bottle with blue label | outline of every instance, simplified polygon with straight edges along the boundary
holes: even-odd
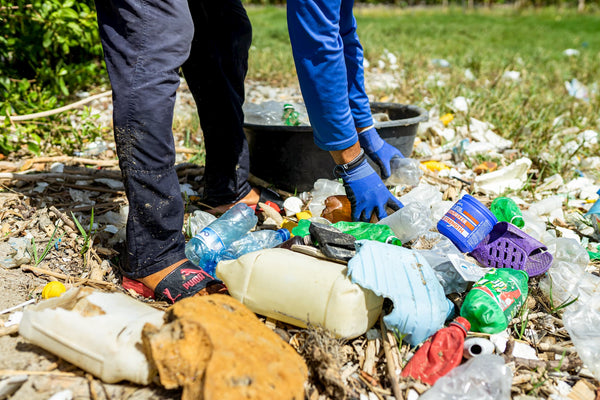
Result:
[[[216,220],[211,223],[197,234],[186,244],[185,251],[186,256],[190,261],[199,266],[212,276],[215,277],[215,270],[219,255],[234,242],[242,237],[252,229],[258,221],[258,219],[251,208],[243,203],[238,203]]]

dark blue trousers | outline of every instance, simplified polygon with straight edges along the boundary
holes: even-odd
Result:
[[[131,278],[140,278],[159,271],[184,258],[185,239],[182,233],[184,206],[175,169],[175,148],[172,130],[173,113],[176,91],[180,82],[178,72],[181,67],[197,104],[206,147],[205,190],[206,202],[217,204],[233,202],[245,196],[251,189],[247,181],[249,170],[248,147],[242,127],[243,123],[244,80],[247,70],[248,51],[251,43],[251,25],[240,0],[221,0],[215,1],[189,0],[97,0],[96,4],[99,29],[107,68],[113,92],[113,120],[115,141],[129,206],[127,229],[128,258],[123,273]]]

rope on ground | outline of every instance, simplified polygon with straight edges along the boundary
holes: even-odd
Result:
[[[100,98],[106,97],[112,95],[112,91],[108,91],[91,96],[71,104],[55,109],[42,112],[24,115],[18,115],[6,117],[4,116],[0,116],[0,123],[1,123],[8,119],[12,122],[24,121],[47,117],[80,107],[93,101]]]

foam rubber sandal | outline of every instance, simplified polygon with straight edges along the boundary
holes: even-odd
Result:
[[[126,289],[132,289],[142,296],[147,297],[154,298],[159,301],[165,301],[171,304],[184,298],[196,295],[206,295],[218,293],[227,294],[227,289],[222,281],[215,279],[201,268],[193,264],[191,261],[187,260],[172,271],[162,279],[153,291],[140,282],[124,277],[122,286]]]
[[[486,236],[470,254],[473,257],[483,265],[492,268],[508,268],[522,270],[528,273],[530,277],[542,274],[548,270],[552,264],[553,258],[546,246],[517,227],[507,222],[499,222],[494,227],[490,233]]]

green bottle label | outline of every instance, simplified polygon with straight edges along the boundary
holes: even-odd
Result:
[[[477,290],[482,292],[495,301],[495,302],[503,312],[507,319],[511,319],[521,307],[524,302],[524,297],[516,279],[512,276],[495,278],[495,269],[494,272],[490,271],[485,277],[480,280],[473,286],[472,290]]]

